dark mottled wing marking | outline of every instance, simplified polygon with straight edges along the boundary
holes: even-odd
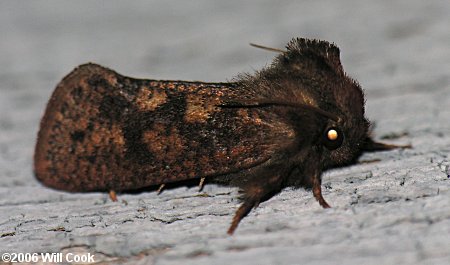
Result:
[[[110,70],[94,64],[87,64],[77,68],[58,85],[49,102],[39,131],[35,157],[35,171],[38,178],[49,186],[61,189],[75,191],[100,190],[125,190],[195,178],[232,173],[255,166],[269,160],[271,156],[291,144],[295,137],[294,131],[270,110],[263,108],[224,108],[220,106],[224,98],[239,97],[240,87],[234,83],[210,83],[175,81],[142,80],[124,77]]]

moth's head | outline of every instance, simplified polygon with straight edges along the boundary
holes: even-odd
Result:
[[[296,101],[330,114],[329,116],[323,115],[325,122],[321,127],[318,144],[323,147],[323,162],[326,167],[330,167],[350,163],[358,157],[368,136],[369,123],[364,115],[364,96],[360,85],[353,79],[347,76],[343,69],[340,59],[340,52],[338,47],[325,41],[302,39],[293,39],[287,46],[287,50],[282,52],[275,61],[274,68],[281,80],[285,80],[283,86],[292,92],[293,98],[297,97]]]
[[[340,51],[338,47],[325,41],[297,38],[290,41],[285,50],[276,49],[252,44],[254,46],[279,53],[271,66],[253,76],[244,76],[243,83],[247,93],[253,95],[254,99],[249,99],[242,101],[254,105],[278,105],[292,107],[301,115],[306,116],[317,115],[317,122],[307,118],[308,124],[304,124],[305,118],[296,118],[299,134],[307,135],[314,145],[322,151],[322,166],[329,167],[344,165],[352,162],[359,156],[367,141],[369,124],[364,115],[364,96],[360,85],[353,79],[347,76],[343,69],[340,59]],[[314,132],[309,131],[313,128]]]

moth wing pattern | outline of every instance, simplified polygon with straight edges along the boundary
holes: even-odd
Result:
[[[55,188],[72,191],[109,190],[121,191],[189,179],[230,174],[253,168],[271,160],[272,156],[292,144],[296,137],[293,128],[275,113],[257,108],[233,108],[221,107],[225,99],[238,98],[240,92],[234,83],[213,83],[174,81],[160,81],[129,78],[96,64],[85,64],[75,69],[58,84],[47,106],[38,135],[35,156],[35,171],[37,178],[47,185]]]

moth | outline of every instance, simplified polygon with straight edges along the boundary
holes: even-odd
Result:
[[[261,202],[268,199],[288,186],[311,188],[314,196],[323,208],[330,207],[323,197],[321,190],[321,174],[326,169],[353,163],[363,151],[387,150],[402,147],[375,142],[370,135],[370,124],[364,114],[364,95],[358,82],[347,76],[342,67],[338,47],[325,41],[296,38],[287,43],[286,50],[267,48],[278,53],[271,65],[253,74],[240,74],[232,82],[216,83],[137,79],[124,76],[102,66],[90,63],[77,67],[58,84],[49,101],[40,125],[34,157],[34,171],[38,180],[50,187],[73,192],[110,191],[113,199],[116,191],[125,191],[176,182],[197,178],[202,186],[205,180],[239,187],[243,193],[241,205],[235,214],[228,232],[232,234],[243,217]]]

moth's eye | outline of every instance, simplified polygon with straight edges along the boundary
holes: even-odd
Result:
[[[343,140],[343,136],[344,136],[342,132],[339,128],[333,127],[332,127],[325,130],[324,139],[324,145],[330,150],[332,150],[336,149],[342,145]]]

